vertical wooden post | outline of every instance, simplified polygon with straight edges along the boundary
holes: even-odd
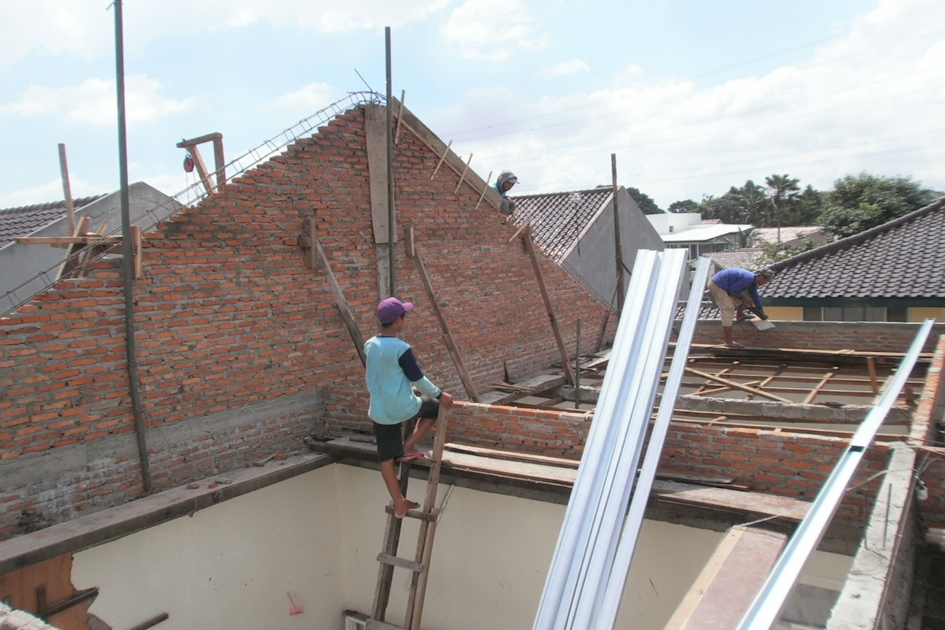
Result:
[[[67,217],[69,229],[69,234],[74,235],[76,226],[75,221],[73,202],[69,177],[65,145],[61,142],[58,146],[62,183]]]
[[[213,140],[216,175],[216,186],[218,191],[222,188],[226,181],[225,170],[225,165],[222,135],[218,135]]]

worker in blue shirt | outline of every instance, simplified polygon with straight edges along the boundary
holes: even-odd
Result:
[[[734,342],[732,336],[732,326],[736,311],[741,315],[742,309],[747,308],[763,319],[769,319],[764,311],[757,287],[765,285],[774,275],[774,271],[769,270],[751,271],[735,267],[722,270],[713,275],[708,284],[711,295],[720,309],[725,345],[731,348],[745,348],[742,344]]]

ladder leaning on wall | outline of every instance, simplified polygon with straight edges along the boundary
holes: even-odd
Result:
[[[404,518],[414,518],[419,520],[419,531],[414,561],[397,556],[403,519],[397,519],[392,501],[386,508],[387,520],[384,537],[383,550],[377,557],[380,564],[372,618],[368,620],[366,626],[368,630],[419,630],[424,600],[429,574],[429,569],[436,526],[443,507],[435,508],[447,426],[447,411],[441,404],[435,428],[435,436],[428,474],[425,498],[419,510],[409,510]],[[412,571],[412,576],[403,626],[392,625],[385,621],[395,566]],[[400,491],[406,496],[411,462],[400,462]]]

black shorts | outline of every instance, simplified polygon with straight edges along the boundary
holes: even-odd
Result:
[[[404,430],[405,424],[410,430],[415,420],[419,418],[437,418],[439,409],[439,400],[425,396],[421,396],[421,408],[415,416],[401,423],[389,425],[373,422],[373,429],[376,440],[379,461],[383,462],[403,456]]]

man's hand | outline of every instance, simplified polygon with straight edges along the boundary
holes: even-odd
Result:
[[[452,395],[442,390],[439,400],[442,405],[447,409],[451,408],[453,406],[454,400]]]

